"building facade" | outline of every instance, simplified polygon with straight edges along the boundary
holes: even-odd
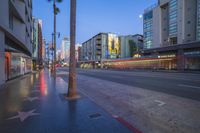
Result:
[[[0,74],[2,75],[0,78],[0,84],[2,84],[6,81],[15,77],[26,73],[31,71],[32,63],[31,54],[32,56],[32,26],[33,28],[32,19],[32,1],[30,0],[14,0],[16,1],[10,0],[2,0],[0,6],[0,66],[1,64],[0,70]]]
[[[138,56],[140,52],[143,48],[143,35],[135,34],[137,35],[135,35],[119,36],[120,46],[120,58],[129,58]]]
[[[82,45],[80,44],[76,44],[75,49],[75,54],[76,62],[82,61],[81,60],[81,49]]]
[[[103,67],[102,61],[108,59],[113,59],[120,58],[120,45],[119,38],[116,34],[110,33],[99,33],[91,38],[87,41],[82,44],[81,51],[81,61],[84,62],[89,62],[89,67]]]
[[[70,39],[66,37],[64,38],[63,38],[61,46],[61,59],[65,62],[69,63],[70,51]]]
[[[42,31],[42,21],[41,19],[33,18],[33,35],[32,33],[33,38],[32,53],[33,53],[32,56],[33,66],[33,70],[36,70],[43,66],[43,62],[45,54],[45,43],[46,43],[44,39],[43,40]]]
[[[119,39],[117,35],[112,33],[99,33],[87,41],[82,44],[81,53],[81,59],[85,61],[91,60],[96,61],[101,61],[102,59],[106,59],[119,58],[120,56],[120,48]]]
[[[143,54],[147,56],[168,57],[174,56],[177,58],[177,62],[175,62],[176,68],[180,70],[189,69],[196,70],[200,70],[200,41],[199,37],[200,33],[200,18],[199,14],[200,10],[200,4],[199,0],[158,0],[157,4],[145,10],[143,15],[144,23],[143,32],[144,30],[144,49]]]
[[[143,16],[144,21],[144,25],[143,29],[144,33],[144,48],[146,49],[162,47],[175,45],[194,42],[199,40],[198,36],[199,30],[199,24],[198,26],[199,20],[199,0],[159,0],[158,3],[149,8],[146,9]]]

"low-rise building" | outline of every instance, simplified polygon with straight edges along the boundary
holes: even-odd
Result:
[[[119,39],[117,35],[112,33],[99,33],[87,41],[82,44],[82,48],[81,50],[82,56],[82,60],[88,61],[87,60],[101,61],[102,59],[106,59],[119,58],[120,54],[120,52]]]

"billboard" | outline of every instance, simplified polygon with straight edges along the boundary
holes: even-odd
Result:
[[[108,58],[113,59],[119,58],[120,54],[120,45],[118,36],[114,34],[108,34]]]

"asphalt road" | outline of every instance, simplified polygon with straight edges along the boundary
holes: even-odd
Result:
[[[141,88],[156,91],[165,93],[173,95],[191,99],[200,101],[200,74],[182,73],[175,73],[161,72],[141,71],[121,71],[105,70],[79,69],[77,70],[78,74],[89,76],[105,80],[119,83],[127,85]],[[68,71],[68,69],[63,69],[62,67],[63,70]]]

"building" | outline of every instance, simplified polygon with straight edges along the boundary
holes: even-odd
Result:
[[[42,60],[44,64],[46,60],[46,40],[44,39],[42,39]]]
[[[66,37],[64,38],[63,38],[61,46],[61,59],[65,61],[63,62],[65,62],[69,63],[70,51],[70,39]]]
[[[2,84],[6,81],[13,78],[31,71],[32,63],[31,54],[32,56],[32,26],[33,28],[32,19],[32,0],[1,0],[0,9],[0,66],[1,64],[0,71],[0,84]]]
[[[53,57],[54,59],[53,55],[54,51],[53,50],[53,46],[52,42],[47,42],[46,45],[46,53],[45,51],[46,55],[46,64],[49,66],[52,62]],[[57,49],[57,51],[58,51],[58,50]],[[61,58],[61,55],[60,56]],[[58,59],[58,58],[57,57],[57,59]],[[60,60],[61,60],[61,59],[60,58]]]
[[[33,55],[32,53],[33,63],[33,70],[35,70],[39,69],[39,67],[43,65],[44,52],[45,44],[44,45],[45,41],[43,40],[42,33],[42,21],[41,19],[33,18],[33,40],[32,51]]]
[[[110,33],[99,33],[88,40],[82,44],[81,51],[81,61],[83,62],[87,62],[89,63],[89,67],[103,67],[102,61],[106,59],[113,59],[120,58],[120,47],[119,38],[116,34]]]
[[[83,45],[79,44],[76,44],[75,49],[76,56],[75,57],[77,62],[80,61],[81,61],[81,46]]]
[[[173,56],[177,58],[177,62],[173,64],[177,69],[182,70],[186,69],[199,70],[200,68],[200,15],[199,17],[200,11],[200,0],[158,0],[157,4],[145,10],[143,15],[144,23],[144,49],[143,54],[147,56],[168,57]]]
[[[62,59],[61,58],[61,50],[58,49],[56,52],[56,58],[59,63]]]
[[[103,59],[106,59],[119,58],[120,54],[120,52],[119,39],[117,35],[112,33],[99,33],[87,41],[82,44],[81,53],[82,54],[81,59],[86,61],[88,60],[92,60],[99,61]]]
[[[137,35],[135,35],[119,36],[120,46],[120,58],[129,58],[133,57],[138,56],[140,52],[143,48],[143,35],[135,34]]]

